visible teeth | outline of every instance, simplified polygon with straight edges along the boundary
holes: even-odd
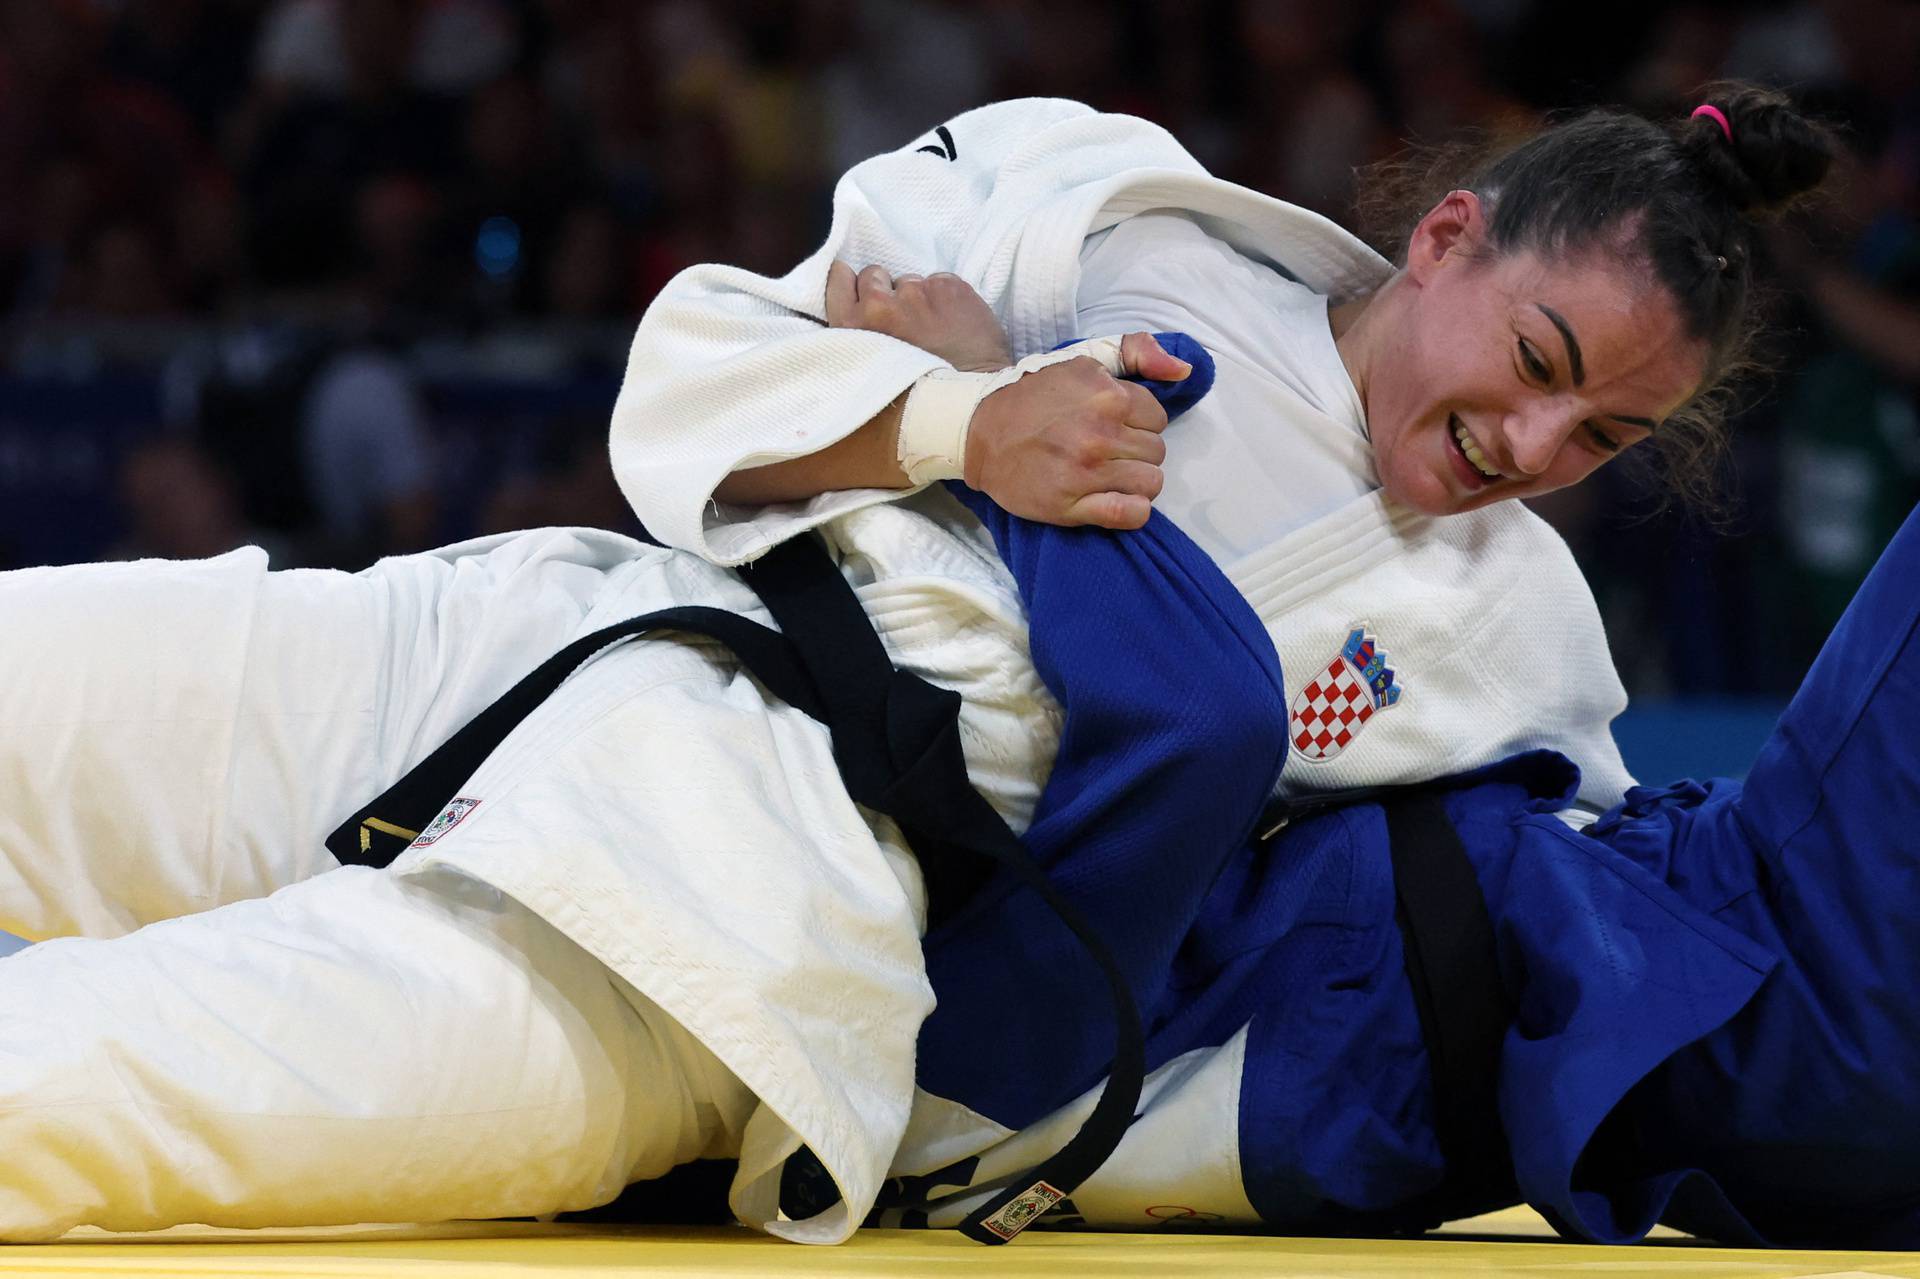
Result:
[[[1468,460],[1488,479],[1502,479],[1501,473],[1491,466],[1463,425],[1456,420],[1453,429],[1454,436]]]

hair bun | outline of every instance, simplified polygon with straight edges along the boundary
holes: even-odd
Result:
[[[1804,114],[1783,94],[1744,83],[1709,86],[1699,99],[1723,111],[1730,127],[1730,140],[1714,119],[1702,114],[1689,120],[1680,128],[1680,145],[1740,212],[1764,215],[1779,212],[1821,184],[1835,155],[1835,140],[1828,130]]]

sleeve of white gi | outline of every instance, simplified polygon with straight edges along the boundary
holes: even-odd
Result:
[[[1076,102],[1036,99],[1000,103],[964,114],[900,148],[856,165],[837,185],[829,237],[814,254],[777,280],[719,264],[692,267],[670,281],[640,322],[611,427],[611,461],[630,504],[657,539],[721,564],[738,564],[806,528],[860,507],[902,496],[907,490],[851,490],[753,510],[724,507],[712,501],[713,489],[731,471],[815,453],[851,433],[930,370],[947,366],[939,358],[885,335],[824,327],[825,280],[835,258],[900,272],[955,271],[1004,316],[1023,216],[1062,193],[1140,165],[1198,167],[1163,129],[1132,117],[1098,114]]]

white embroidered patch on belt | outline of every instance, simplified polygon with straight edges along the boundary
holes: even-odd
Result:
[[[1290,710],[1289,735],[1294,749],[1312,763],[1334,759],[1358,734],[1376,713],[1396,705],[1404,692],[1377,641],[1363,621],[1352,628],[1340,652],[1294,697]]]
[[[987,1229],[1004,1240],[1011,1240],[1029,1224],[1064,1199],[1066,1194],[1044,1181],[1039,1181],[980,1223]]]
[[[422,831],[409,847],[421,847],[433,844],[456,826],[480,804],[480,799],[456,798]]]

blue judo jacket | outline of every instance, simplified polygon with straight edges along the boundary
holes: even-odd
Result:
[[[1551,752],[1526,755],[1450,782],[1445,802],[1485,892],[1515,1022],[1503,1046],[1498,1099],[1520,1194],[1570,1235],[1610,1243],[1640,1238],[1659,1219],[1732,1241],[1820,1246],[1920,1246],[1920,1023],[1917,861],[1899,850],[1920,809],[1920,691],[1909,656],[1920,602],[1920,527],[1910,520],[1855,603],[1748,781],[1642,788],[1583,833],[1554,816],[1578,788],[1574,766]],[[1248,1031],[1237,1112],[1244,1191],[1265,1222],[1287,1231],[1344,1230],[1421,1196],[1442,1179],[1430,1077],[1400,946],[1382,810],[1363,802],[1301,820],[1264,846],[1250,836],[1287,754],[1285,685],[1260,622],[1212,562],[1160,514],[1132,534],[1031,525],[956,487],[991,533],[1024,594],[1036,667],[1067,713],[1060,753],[1026,840],[1051,877],[1102,929],[1144,1010],[1151,1068]],[[1033,1122],[1100,1081],[1112,1040],[1099,973],[1042,903],[1011,883],[996,881],[926,940],[928,967],[940,1003],[921,1033],[920,1086],[1015,1129]]]

